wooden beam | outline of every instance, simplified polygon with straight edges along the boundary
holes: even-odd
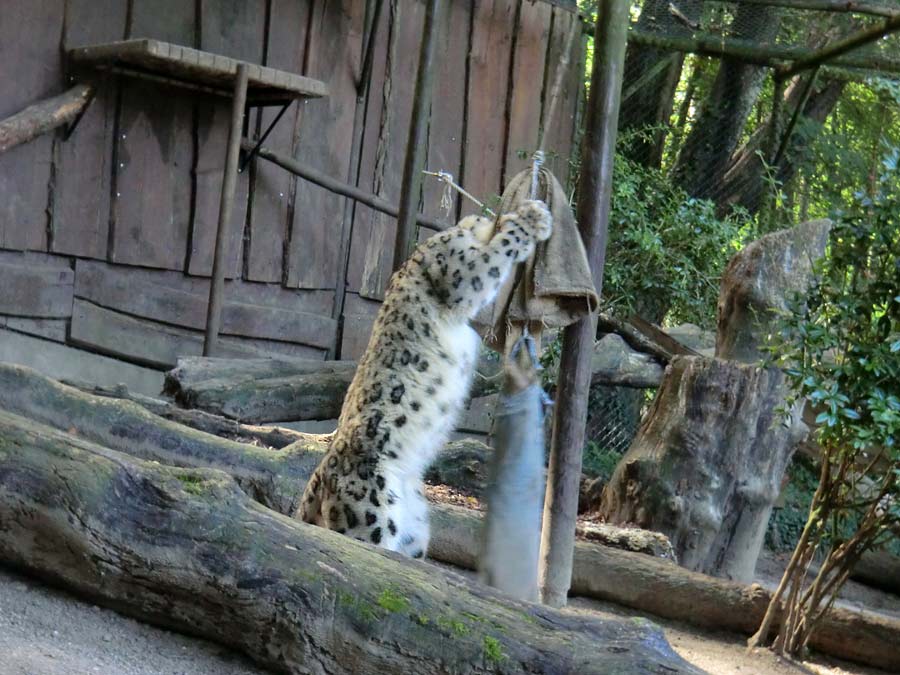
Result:
[[[729,0],[739,4],[783,7],[789,9],[819,11],[847,13],[864,14],[889,18],[900,15],[900,8],[886,6],[858,0]]]
[[[273,151],[265,147],[260,147],[257,152],[257,156],[272,162],[293,174],[311,182],[333,193],[344,196],[364,204],[375,210],[396,218],[398,214],[398,207],[383,199],[305,165],[291,158]],[[442,231],[449,226],[420,214],[416,214],[418,224],[435,231]],[[247,150],[254,148],[254,144],[246,140],[242,144],[243,148]]]
[[[1,153],[75,120],[80,116],[92,99],[94,91],[90,85],[78,84],[58,96],[43,100],[26,108],[18,113],[0,121],[0,153]]]
[[[416,217],[422,184],[425,152],[426,129],[430,115],[433,74],[434,51],[437,38],[441,0],[427,0],[420,49],[418,66],[402,181],[392,269],[396,271],[409,257],[416,243]]]
[[[209,298],[203,356],[211,356],[215,354],[221,320],[224,288],[226,244],[228,238],[226,231],[230,222],[237,179],[241,140],[248,85],[248,66],[239,62],[235,78],[231,119],[221,195]]]
[[[791,47],[759,47],[755,45],[731,39],[723,39],[710,35],[700,35],[689,37],[666,36],[650,32],[631,29],[629,33],[629,41],[663,50],[697,54],[722,58],[728,58],[763,66],[776,68],[784,67],[785,63],[807,58],[814,53],[811,49]],[[846,54],[830,60],[828,66],[880,71],[890,73],[900,73],[900,59],[874,54]]]
[[[581,461],[592,367],[593,344],[596,332],[596,315],[590,315],[565,329],[557,388],[558,398],[555,413],[542,532],[540,578],[542,601],[553,606],[564,606],[571,582]],[[579,189],[580,196],[576,215],[598,293],[602,290],[602,282],[610,207],[613,168],[629,17],[629,0],[609,0],[600,5],[595,32],[595,55],[586,122]]]
[[[860,47],[875,41],[889,34],[900,30],[900,13],[882,23],[865,28],[796,60],[788,66],[780,69],[780,73],[783,78],[789,78],[800,72],[828,63],[836,63],[837,59],[847,53]]]

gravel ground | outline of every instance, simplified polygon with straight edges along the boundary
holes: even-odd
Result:
[[[33,580],[0,568],[0,675],[88,675],[94,673],[105,675],[263,675],[267,671],[260,670],[240,654],[215,644],[153,627],[81,601],[66,593],[53,589]]]

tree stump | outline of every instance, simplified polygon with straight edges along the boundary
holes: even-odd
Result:
[[[784,470],[801,432],[797,425],[785,426],[777,409],[783,401],[783,377],[780,371],[701,357],[676,357],[670,364],[653,405],[628,452],[618,466],[604,492],[600,513],[612,524],[631,524],[668,535],[680,564],[689,569],[744,582],[752,580],[755,565]]]
[[[805,293],[812,278],[813,263],[824,254],[832,222],[826,219],[811,221],[766,235],[748,245],[732,258],[723,274],[717,308],[716,357],[747,363],[756,364],[763,358],[761,348],[765,343],[765,336],[770,331],[776,312],[786,310],[793,295]]]

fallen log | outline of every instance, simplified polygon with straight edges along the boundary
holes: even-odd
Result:
[[[237,442],[180,424],[153,413],[161,407],[163,412],[172,412],[163,401],[129,394],[123,389],[103,390],[108,394],[115,392],[116,396],[102,396],[54,381],[26,367],[0,363],[0,408],[138,458],[181,467],[206,467],[218,469],[230,474],[249,495],[266,506],[286,515],[292,515],[298,506],[306,482],[326,450],[330,436],[280,430],[294,441],[275,450]],[[464,439],[450,442],[433,467],[434,475],[447,484],[464,489],[478,487],[462,469],[458,461],[464,456],[483,467],[489,448],[476,441]],[[249,429],[257,429],[203,413],[208,427],[232,433],[235,424],[241,434],[250,434]],[[191,415],[189,422],[196,422],[196,415]]]
[[[179,405],[212,413],[247,423],[255,423],[331,419],[339,416],[344,397],[355,372],[356,363],[349,361],[319,361],[307,359],[211,359],[200,357],[179,358],[177,367],[166,374],[164,393],[173,397]],[[491,393],[498,387],[499,361],[482,358],[470,394],[476,398]]]
[[[176,423],[220,437],[240,442],[258,444],[277,449],[282,448],[297,441],[302,441],[308,435],[285,427],[249,425],[199,410],[181,408],[166,400],[131,392],[123,385],[105,386],[66,380],[60,380],[62,384],[74,387],[87,393],[109,398],[133,401],[153,414]]]
[[[60,95],[38,102],[7,118],[0,121],[0,153],[4,152],[76,119],[91,101],[94,92],[91,86],[79,83]]]
[[[252,501],[229,476],[219,471],[178,469],[144,462],[23,418],[0,411],[0,560],[133,617],[235,646],[266,667],[285,673],[434,673],[545,672],[649,674],[663,672],[700,673],[672,652],[658,628],[626,621],[591,619],[509,599],[493,590],[423,562],[410,560],[323,529],[285,518]]]
[[[303,440],[278,451],[224,439],[160,418],[133,401],[108,398],[89,394],[47,378],[30,369],[18,365],[0,364],[0,408],[61,430],[70,431],[82,438],[142,459],[179,467],[210,467],[226,471],[252,496],[265,505],[283,513],[291,513],[299,503],[305,481],[318,463],[327,441],[320,436],[304,435]]]
[[[579,540],[576,544],[570,594],[594,598],[704,628],[732,631],[749,635],[757,630],[770,600],[771,592],[755,584],[748,586],[689,571],[664,559]],[[900,637],[900,621],[879,615],[831,608],[809,643],[811,648],[829,655],[895,672],[900,671],[900,650],[895,649]],[[481,518],[478,512],[448,505],[431,505],[432,531],[428,556],[466,569],[476,569],[478,536]]]
[[[850,574],[850,578],[863,584],[895,594],[900,596],[900,557],[885,550],[867,551],[854,566]]]
[[[322,361],[286,358],[235,359],[188,357],[179,359],[177,367],[166,374],[164,393],[173,397],[180,406],[208,412],[246,423],[259,423],[327,419],[335,418],[339,415],[344,396],[355,371],[355,363],[347,361]],[[592,360],[592,383],[643,388],[657,386],[662,379],[663,367],[649,356],[633,350],[618,336],[610,335],[596,343]],[[497,392],[501,380],[499,359],[483,356],[479,361],[470,394],[473,399]]]
[[[283,514],[290,515],[325,446],[322,437],[307,436],[303,442],[275,451],[228,441],[157,418],[133,402],[99,397],[56,383],[27,368],[0,364],[0,409],[11,411],[77,436],[79,442],[107,443],[129,455],[180,467],[210,466],[232,475],[251,497]],[[769,598],[767,591],[693,573],[663,560],[641,553],[633,553],[590,542],[578,542],[575,551],[572,594],[592,597],[691,624],[751,634],[758,626]],[[812,646],[824,653],[888,669],[900,669],[900,657],[893,648],[900,640],[900,622],[834,608]],[[480,514],[444,504],[431,504],[432,537],[428,557],[469,569],[476,569]],[[0,468],[0,495],[7,482]],[[290,475],[283,481],[276,479],[279,469]],[[0,426],[0,443],[8,435]],[[140,441],[146,435],[150,442]]]

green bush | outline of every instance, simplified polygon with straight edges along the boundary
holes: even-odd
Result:
[[[721,273],[730,258],[753,234],[751,218],[740,210],[720,218],[712,202],[692,198],[671,183],[661,170],[643,166],[620,154],[616,159],[603,292],[606,309],[619,314],[638,313],[649,319],[659,320],[666,315],[672,323],[690,322],[705,327],[713,327]]]

